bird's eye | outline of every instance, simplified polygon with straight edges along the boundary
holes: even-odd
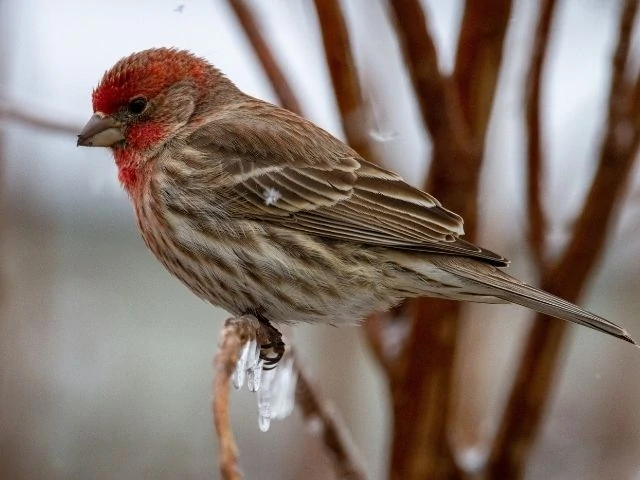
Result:
[[[145,109],[147,105],[147,100],[143,97],[138,97],[131,100],[128,105],[128,111],[133,114],[138,114],[142,113]]]

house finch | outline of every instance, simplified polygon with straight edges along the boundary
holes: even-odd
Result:
[[[401,177],[364,160],[355,151],[319,127],[291,112],[244,94],[214,66],[186,51],[162,48],[138,52],[117,62],[103,77],[92,96],[94,114],[80,134],[77,145],[111,147],[117,165],[119,179],[133,203],[139,228],[145,243],[165,267],[197,295],[235,315],[252,314],[267,325],[300,322],[339,324],[356,322],[375,311],[384,311],[408,297],[425,296],[489,303],[515,303],[558,318],[584,325],[634,343],[623,328],[557,297],[520,282],[501,270],[509,264],[504,257],[463,240],[463,221],[428,194],[406,184]]]

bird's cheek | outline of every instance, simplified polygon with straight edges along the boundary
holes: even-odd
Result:
[[[147,149],[160,143],[166,139],[167,130],[163,125],[156,123],[142,123],[128,127],[126,134],[126,144],[128,148],[139,150]]]

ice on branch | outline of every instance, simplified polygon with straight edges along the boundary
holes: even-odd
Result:
[[[260,356],[260,346],[255,338],[243,344],[232,378],[235,389],[241,389],[246,380],[248,391],[257,392],[258,415],[260,431],[265,431],[269,430],[271,419],[283,419],[290,415],[295,405],[296,373],[294,368],[292,355],[285,355],[276,367],[270,370],[263,370],[264,363]]]
[[[258,393],[258,404],[259,426],[260,430],[266,432],[269,428],[271,419],[284,419],[292,413],[295,403],[295,395],[297,379],[297,375],[294,369],[293,360],[293,356],[289,355],[285,355],[276,368],[263,373],[262,385]]]
[[[253,367],[256,349],[259,356],[259,348],[257,344],[257,340],[254,338],[244,344],[237,362],[235,370],[232,378],[233,384],[236,389],[240,389],[244,384],[245,379],[247,375],[247,371]]]

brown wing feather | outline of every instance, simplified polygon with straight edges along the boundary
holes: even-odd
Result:
[[[249,218],[329,238],[409,250],[470,256],[488,261],[496,265],[507,265],[508,261],[501,256],[460,239],[463,232],[463,221],[459,216],[443,208],[435,198],[409,185],[398,175],[365,161],[354,151],[320,128],[288,111],[251,99],[248,103],[202,127],[186,141],[210,162],[219,162],[219,168],[214,169],[225,181],[210,182],[219,186],[225,197],[239,200],[229,203],[228,215],[232,217]]]

